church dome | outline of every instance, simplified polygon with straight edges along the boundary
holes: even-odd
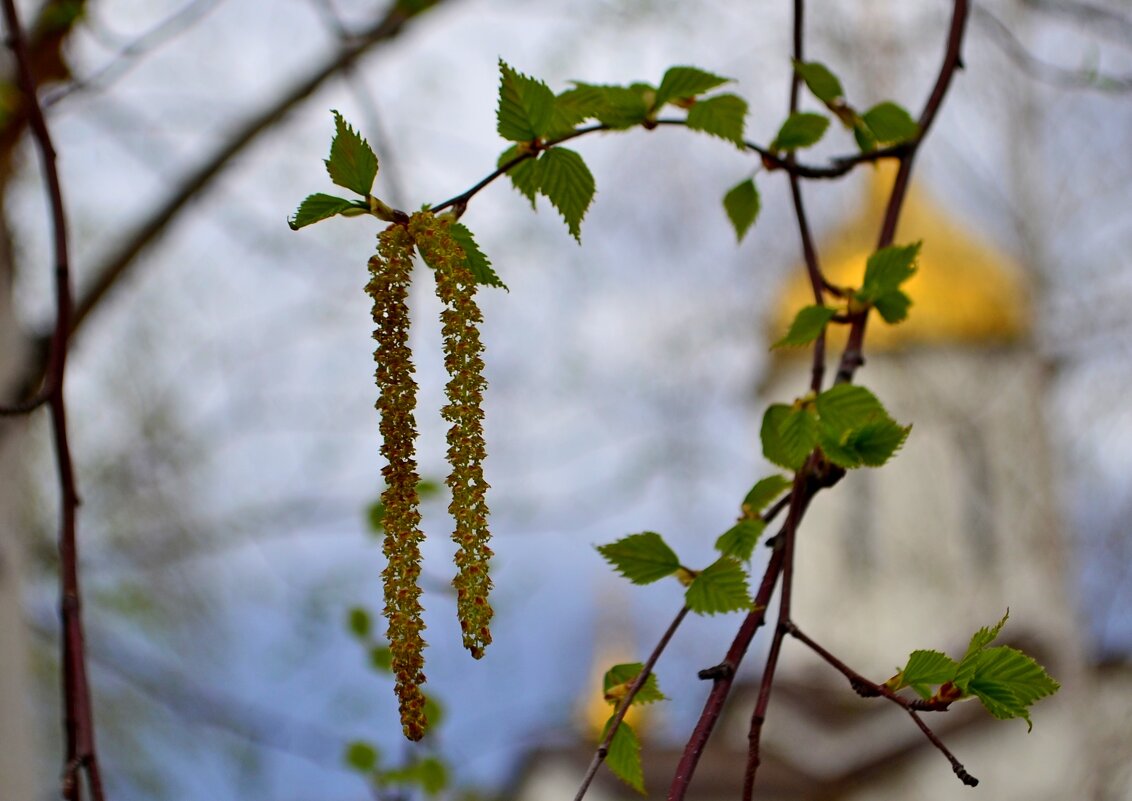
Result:
[[[888,325],[872,314],[866,339],[866,351],[892,351],[920,345],[999,345],[1018,341],[1028,335],[1030,324],[1029,292],[1021,268],[997,249],[957,223],[944,209],[913,182],[909,189],[895,240],[896,245],[923,241],[916,274],[903,286],[913,303],[907,320],[897,325]],[[826,280],[837,286],[859,287],[868,256],[874,251],[876,238],[895,173],[894,162],[876,167],[859,212],[817,248]],[[804,266],[797,264],[771,314],[771,341],[783,336],[798,310],[814,302]],[[829,331],[833,348],[844,341],[847,326],[833,325]]]

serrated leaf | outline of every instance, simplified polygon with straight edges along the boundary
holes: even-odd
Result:
[[[838,78],[823,64],[819,62],[802,62],[794,61],[794,69],[817,99],[828,106],[833,104],[839,99],[844,97],[842,86]]]
[[[806,112],[796,112],[788,117],[781,127],[770,147],[774,151],[790,151],[811,146],[817,143],[824,135],[831,121],[823,115]]]
[[[849,384],[839,384],[819,394],[816,400],[817,413],[823,423],[839,431],[848,431],[858,428],[877,419],[888,418],[888,413],[874,394],[862,386]]]
[[[372,619],[367,609],[357,606],[350,609],[347,616],[348,627],[351,633],[358,639],[367,639],[370,635],[372,631]]]
[[[685,601],[689,609],[695,613],[711,615],[750,609],[752,602],[747,582],[747,575],[739,561],[729,556],[722,556],[698,574],[686,590]]]
[[[911,430],[911,426],[902,426],[889,418],[873,421],[851,432],[844,442],[844,446],[852,451],[861,464],[871,467],[883,466],[903,445]]]
[[[648,117],[649,107],[641,91],[628,87],[612,85],[599,85],[575,82],[575,88],[564,93],[559,98],[569,97],[569,103],[578,105],[586,109],[593,118],[614,129],[630,128],[643,122]]]
[[[912,277],[916,271],[916,262],[923,242],[917,242],[912,244],[903,246],[895,245],[880,249],[869,256],[862,286],[856,295],[861,301],[874,302],[880,298],[899,289],[901,285]]]
[[[775,348],[808,345],[818,338],[832,319],[836,314],[836,309],[819,305],[809,305],[800,310],[796,315],[786,335],[771,346]]]
[[[329,156],[324,162],[331,180],[337,185],[351,190],[362,196],[369,195],[378,170],[378,159],[366,140],[346,122],[339,112],[333,111],[336,129]]]
[[[641,794],[645,794],[642,766],[640,756],[640,744],[635,732],[623,719],[613,736],[605,761],[610,770],[621,780]],[[612,717],[607,723],[603,732],[602,739],[606,738],[612,721]]]
[[[673,66],[666,71],[656,92],[654,108],[658,110],[668,102],[692,98],[733,80],[689,66]]]
[[[931,698],[934,691],[930,688],[953,680],[959,664],[941,652],[929,650],[918,650],[911,653],[907,663],[900,673],[900,681],[893,689],[898,690],[904,687],[910,687],[925,700]]]
[[[342,198],[322,193],[314,193],[305,198],[300,204],[293,217],[287,223],[292,230],[297,230],[304,227],[341,214],[363,213],[364,209],[360,208],[355,202]]]
[[[775,474],[758,481],[746,495],[741,507],[744,515],[753,518],[760,514],[770,503],[778,498],[781,494],[792,486],[792,480],[782,475]]]
[[[604,674],[603,681],[603,692],[605,700],[615,705],[621,701],[644,667],[643,663],[625,663],[615,665]],[[660,690],[655,673],[650,673],[644,683],[632,700],[631,705],[642,705],[668,699]]]
[[[892,419],[877,398],[865,388],[842,383],[818,395],[815,403],[819,421],[819,444],[823,452],[836,465],[847,468],[883,465],[902,446],[910,430],[910,426],[901,426]]]
[[[1028,709],[1035,702],[1056,692],[1060,686],[1035,660],[1019,650],[1006,646],[984,648],[978,653],[976,669],[966,688],[968,692],[978,697],[991,714],[1000,719],[1023,718],[1032,730]]]
[[[560,147],[554,147],[544,152],[539,159],[541,166],[541,178],[539,190],[561,214],[574,238],[580,243],[580,224],[595,195],[594,178],[580,155],[574,151]]]
[[[974,675],[978,665],[978,654],[998,637],[1009,618],[1009,609],[994,626],[980,628],[972,637],[965,653],[959,664],[955,684],[962,690],[966,691],[968,683]]]
[[[748,518],[740,521],[716,540],[715,547],[722,555],[734,557],[745,562],[750,560],[754,550],[765,528],[765,523],[759,518]]]
[[[919,134],[919,126],[905,109],[893,102],[882,102],[865,112],[861,117],[876,140],[882,143],[891,144],[898,144],[915,139]]]
[[[348,766],[357,771],[365,773],[372,773],[376,768],[379,761],[379,752],[371,743],[359,740],[349,743],[344,750],[343,759]]]
[[[737,240],[741,241],[747,232],[756,220],[760,210],[760,198],[753,179],[748,179],[735,186],[726,193],[723,199],[723,204],[727,214],[736,232]]]
[[[500,58],[500,86],[497,113],[497,131],[505,139],[517,142],[530,142],[547,133],[552,121],[555,104],[555,95],[545,83],[516,71]]]
[[[810,410],[802,408],[797,409],[783,404],[774,404],[769,407],[763,418],[761,429],[761,440],[764,456],[773,463],[795,471],[801,468],[809,454],[817,444],[818,436],[816,419]]]
[[[533,157],[520,162],[509,169],[507,173],[515,189],[527,198],[533,210],[537,207],[535,201],[541,182],[541,166],[537,158]],[[515,145],[503,152],[497,161],[497,167],[501,167],[515,159],[522,152],[519,145]]]
[[[490,261],[478,246],[471,231],[461,223],[450,223],[449,230],[453,238],[465,253],[467,266],[475,279],[476,283],[501,288],[508,290],[506,286],[492,268]]]
[[[723,94],[697,101],[689,110],[686,123],[689,128],[722,138],[735,144],[742,150],[745,146],[743,136],[748,107],[746,101],[733,94]]]
[[[635,584],[648,584],[669,576],[681,567],[675,554],[659,534],[652,532],[643,532],[638,534],[631,535],[609,544],[596,547],[600,554],[613,565],[616,570]]]

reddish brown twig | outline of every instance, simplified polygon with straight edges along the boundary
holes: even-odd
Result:
[[[93,720],[86,664],[78,570],[76,519],[79,500],[68,439],[64,387],[66,360],[73,310],[65,212],[54,147],[38,99],[25,38],[13,0],[3,0],[3,11],[8,31],[8,43],[16,59],[18,83],[28,102],[30,127],[41,154],[44,178],[50,202],[55,262],[56,316],[45,385],[46,401],[49,407],[57,463],[61,502],[61,518],[59,535],[64,726],[66,751],[62,781],[62,796],[69,801],[82,799],[81,780],[84,775],[94,801],[100,801],[104,798],[95,749]]]

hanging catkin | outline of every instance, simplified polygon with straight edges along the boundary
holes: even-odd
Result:
[[[483,477],[482,463],[486,455],[482,422],[483,391],[486,386],[481,355],[483,348],[478,327],[482,322],[482,315],[475,301],[476,283],[467,263],[466,254],[450,231],[451,219],[446,216],[436,217],[429,211],[412,215],[408,228],[426,260],[434,269],[437,295],[445,306],[441,316],[445,363],[450,379],[446,386],[447,403],[442,409],[442,417],[451,424],[447,436],[450,473],[446,481],[452,497],[449,509],[455,524],[453,539],[458,547],[455,557],[457,572],[453,584],[457,592],[457,609],[465,646],[477,660],[491,641],[489,625],[493,612],[488,600],[491,585],[489,562],[493,552],[489,549],[488,510],[485,497],[488,486]]]
[[[381,451],[387,463],[383,470],[386,488],[381,497],[384,505],[384,550],[388,563],[383,575],[389,643],[403,730],[407,738],[418,741],[423,735],[427,724],[424,710],[425,698],[419,686],[425,681],[423,653],[424,645],[419,586],[421,533],[418,493],[419,476],[415,459],[416,425],[414,415],[417,387],[412,375],[414,371],[408,340],[410,321],[407,300],[412,268],[412,238],[402,225],[392,225],[379,235],[378,253],[369,260],[370,279],[366,289],[373,301],[376,377],[379,394],[380,429],[383,440]]]

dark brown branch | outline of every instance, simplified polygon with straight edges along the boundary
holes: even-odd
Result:
[[[60,526],[58,547],[60,556],[60,611],[62,627],[63,706],[65,750],[62,790],[65,800],[76,801],[82,798],[81,782],[84,775],[93,801],[103,801],[104,797],[95,748],[94,728],[86,663],[78,568],[77,535],[77,509],[79,500],[68,438],[64,386],[67,350],[72,326],[72,299],[66,216],[54,147],[39,102],[28,50],[14,0],[3,0],[3,11],[8,32],[8,43],[16,59],[18,85],[27,102],[29,124],[41,157],[43,173],[50,204],[55,264],[56,319],[48,364],[47,389],[60,493]]]
[[[918,120],[920,131],[918,138],[909,143],[907,151],[900,157],[897,175],[887,204],[877,245],[878,249],[891,245],[903,206],[915,156],[932,126],[956,72],[962,67],[961,49],[969,15],[969,0],[955,0],[944,56],[933,88]],[[864,364],[863,343],[868,317],[868,310],[853,315],[849,335],[841,357],[835,382],[839,384],[851,382],[857,369]]]
[[[972,776],[919,715],[917,710],[924,707],[895,693],[885,685],[872,682],[851,668],[811,638],[806,635],[791,621],[787,621],[784,626],[787,633],[807,646],[825,661],[845,676],[856,693],[864,697],[883,697],[904,709],[929,740],[949,761],[955,774],[965,785],[973,787],[978,784],[978,779]],[[933,706],[930,711],[938,711],[947,707]]]
[[[635,697],[644,686],[656,663],[689,611],[686,605],[681,608],[660,639],[640,671],[617,706],[609,725],[608,731],[599,745],[575,796],[573,801],[582,801],[598,770],[608,754],[612,741]]]

